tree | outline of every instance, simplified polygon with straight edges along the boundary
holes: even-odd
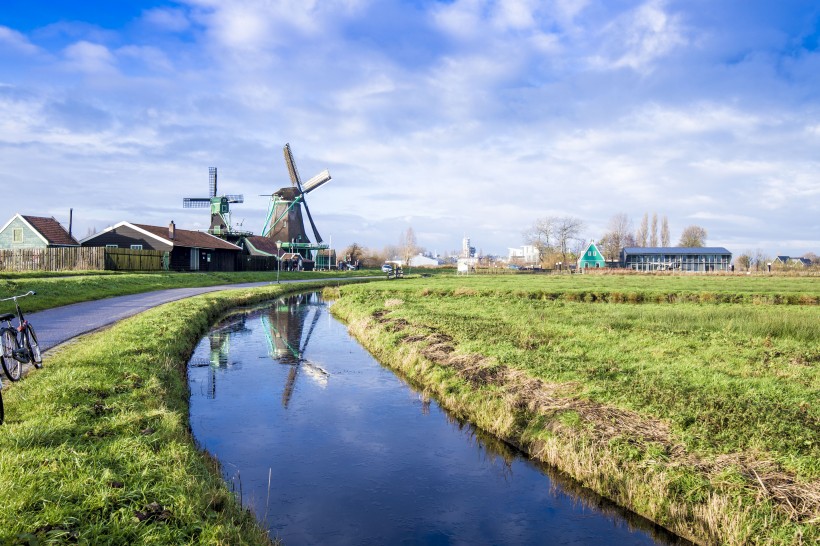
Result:
[[[619,259],[622,248],[630,246],[635,246],[635,238],[631,231],[633,230],[631,221],[625,213],[620,213],[613,216],[608,223],[608,230],[598,241],[597,245],[606,258],[612,260]]]
[[[361,261],[364,255],[364,250],[358,243],[354,242],[343,251],[343,255],[342,259],[355,264],[357,261]]]
[[[699,226],[694,225],[690,225],[683,230],[679,243],[679,246],[684,247],[704,247],[707,236],[707,233],[705,229]]]
[[[411,226],[406,231],[401,234],[399,242],[399,249],[401,260],[405,266],[409,266],[411,258],[418,254],[420,250],[419,246],[417,244],[416,236]]]
[[[524,232],[524,240],[526,244],[534,246],[538,251],[540,256],[543,257],[548,254],[552,247],[553,227],[554,217],[545,217],[536,220],[533,225]]]
[[[670,235],[669,231],[668,220],[665,215],[662,220],[661,229],[661,247],[669,247],[670,243]]]
[[[648,229],[648,213],[645,213],[642,219],[641,224],[636,234],[636,245],[640,247],[647,247]]]
[[[650,240],[649,247],[658,247],[658,218],[657,213],[653,213],[651,223]]]
[[[803,257],[810,260],[813,265],[815,265],[820,264],[820,257],[818,257],[815,253],[811,252],[808,252],[803,255]]]
[[[752,264],[752,255],[751,251],[747,251],[742,254],[736,257],[734,261],[736,266],[738,270],[745,271],[749,271]]]
[[[558,217],[553,219],[553,230],[556,249],[562,256],[564,263],[567,263],[567,258],[570,253],[570,247],[572,243],[579,240],[584,224],[582,220],[574,217]]]

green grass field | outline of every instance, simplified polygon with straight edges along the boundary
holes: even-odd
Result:
[[[568,472],[586,485],[678,533],[704,544],[809,544],[820,539],[820,287],[820,278],[657,276],[531,276],[443,277],[345,287],[334,309],[376,356],[431,392],[449,409]]]

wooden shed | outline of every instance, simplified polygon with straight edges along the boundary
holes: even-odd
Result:
[[[17,214],[13,216],[0,230],[0,249],[9,250],[66,247],[76,247],[80,244],[54,217],[42,217]]]
[[[242,251],[240,247],[206,232],[177,229],[173,221],[166,227],[121,222],[80,241],[81,246],[100,246],[110,248],[128,248],[138,250],[159,250],[168,253],[168,269],[179,271],[236,271],[236,263]]]

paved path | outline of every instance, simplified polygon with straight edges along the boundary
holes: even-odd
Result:
[[[31,322],[35,329],[41,349],[45,351],[79,335],[110,325],[120,320],[165,303],[209,292],[231,289],[251,288],[277,284],[273,282],[258,282],[193,288],[177,288],[95,300],[49,309],[34,313],[26,314],[26,318]],[[318,279],[281,281],[283,283],[314,282]]]

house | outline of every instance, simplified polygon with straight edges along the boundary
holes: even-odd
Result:
[[[438,267],[443,264],[436,258],[432,258],[419,253],[418,255],[414,256],[409,259],[409,266],[418,268],[421,267]]]
[[[526,245],[516,248],[508,248],[508,262],[520,265],[530,265],[532,266],[540,264],[540,253],[537,247],[533,245]]]
[[[608,266],[603,255],[594,242],[592,240],[578,259],[577,266],[579,270],[591,268],[604,268]]]
[[[811,260],[807,258],[799,257],[781,256],[777,256],[774,261],[772,265],[781,266],[793,266],[804,267],[811,266],[812,264]]]
[[[0,249],[10,250],[23,249],[33,249],[63,247],[76,247],[81,245],[54,217],[43,217],[23,215],[17,213],[0,230]]]
[[[234,271],[242,249],[238,246],[205,232],[177,229],[173,221],[166,227],[121,222],[80,241],[80,245],[113,248],[123,248],[135,250],[156,250],[167,252],[169,269],[180,271]]]
[[[659,271],[670,270],[690,272],[730,271],[732,253],[723,247],[627,247],[622,250],[620,263],[621,267],[641,271]]]

